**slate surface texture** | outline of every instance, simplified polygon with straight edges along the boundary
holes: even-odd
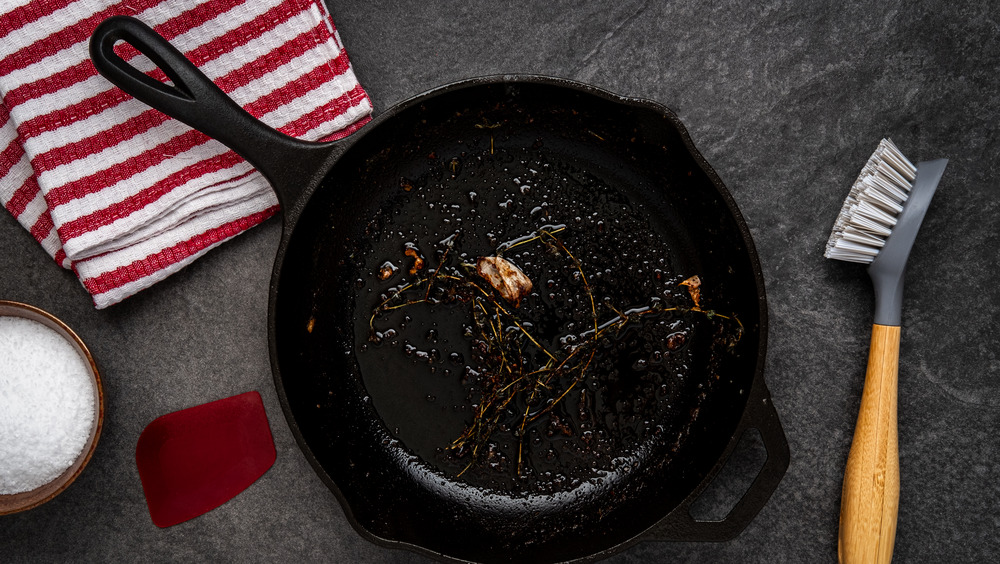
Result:
[[[328,0],[357,73],[379,111],[435,86],[474,76],[517,72],[568,77],[622,94],[652,99],[673,109],[734,196],[750,227],[764,268],[771,324],[765,375],[791,447],[791,462],[785,478],[757,518],[736,539],[721,543],[641,543],[610,558],[608,562],[835,562],[841,478],[858,408],[870,332],[873,293],[863,269],[821,257],[831,225],[858,171],[882,137],[891,137],[911,160],[952,159],[911,254],[905,291],[898,405],[902,485],[895,555],[896,562],[986,562],[1000,560],[1000,384],[999,195],[997,123],[1000,119],[1000,9],[992,1],[840,2],[797,1],[725,2],[680,1],[376,2]],[[107,397],[106,427],[92,462],[72,487],[44,507],[0,519],[0,560],[5,562],[92,561],[278,561],[387,563],[428,561],[425,557],[372,545],[353,530],[336,500],[305,461],[284,420],[271,379],[266,336],[266,294],[281,224],[275,219],[229,242],[161,284],[104,311],[96,311],[72,274],[59,269],[8,214],[0,214],[0,298],[36,304],[62,318],[86,340],[103,371]],[[262,392],[277,447],[277,462],[263,478],[225,505],[185,524],[160,530],[150,521],[133,457],[143,427],[164,413],[251,390]],[[700,504],[706,515],[725,513],[724,494]]]

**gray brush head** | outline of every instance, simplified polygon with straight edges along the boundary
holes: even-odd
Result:
[[[947,159],[923,162],[914,167],[890,140],[884,139],[870,159],[855,183],[838,217],[824,255],[829,258],[869,264],[868,271],[875,289],[875,323],[883,325],[899,325],[901,320],[903,277],[907,260],[918,231],[947,163]]]

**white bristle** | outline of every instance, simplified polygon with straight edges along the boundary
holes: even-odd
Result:
[[[836,220],[824,254],[828,258],[868,264],[876,257],[888,238],[916,177],[916,168],[889,139],[883,139],[864,167],[852,187]]]

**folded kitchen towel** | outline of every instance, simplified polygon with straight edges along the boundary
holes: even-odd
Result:
[[[97,74],[88,56],[88,40],[95,26],[112,15],[133,15],[163,35],[251,114],[288,135],[308,140],[331,140],[348,135],[370,119],[371,103],[355,76],[323,0],[3,0],[0,11],[0,202],[61,266],[74,271],[98,308],[108,307],[169,276],[219,244],[277,213],[277,200],[263,177],[228,148],[134,99]],[[132,65],[162,80],[162,71],[128,46],[121,53]]]

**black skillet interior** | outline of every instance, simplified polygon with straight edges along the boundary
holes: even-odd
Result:
[[[763,354],[763,288],[745,229],[710,170],[688,149],[678,121],[657,109],[551,83],[531,82],[469,85],[441,92],[403,109],[353,143],[313,195],[291,233],[276,281],[274,332],[280,386],[301,436],[360,531],[382,542],[400,542],[461,560],[563,560],[586,557],[625,543],[657,522],[699,486],[732,442]],[[605,456],[615,461],[588,475],[572,468],[549,467],[557,479],[522,485],[469,472],[459,479],[441,451],[471,417],[463,410],[460,374],[470,354],[461,313],[420,305],[394,312],[398,335],[377,345],[370,341],[369,319],[393,280],[404,282],[413,259],[403,255],[405,243],[415,243],[431,269],[441,260],[442,239],[457,233],[470,257],[487,254],[500,243],[524,236],[543,226],[565,226],[566,245],[583,244],[591,232],[619,232],[622,237],[598,240],[602,248],[586,256],[602,264],[584,268],[608,273],[609,285],[657,275],[677,280],[696,273],[702,279],[705,308],[737,316],[745,331],[732,353],[720,354],[711,347],[715,323],[691,321],[689,350],[668,393],[669,409],[657,412],[659,432],[640,432]],[[631,409],[627,392],[605,401],[609,410]],[[386,284],[379,283],[377,273],[384,260],[399,269]],[[513,475],[515,453],[508,446],[500,472]],[[462,355],[461,362],[448,363],[449,349]]]

